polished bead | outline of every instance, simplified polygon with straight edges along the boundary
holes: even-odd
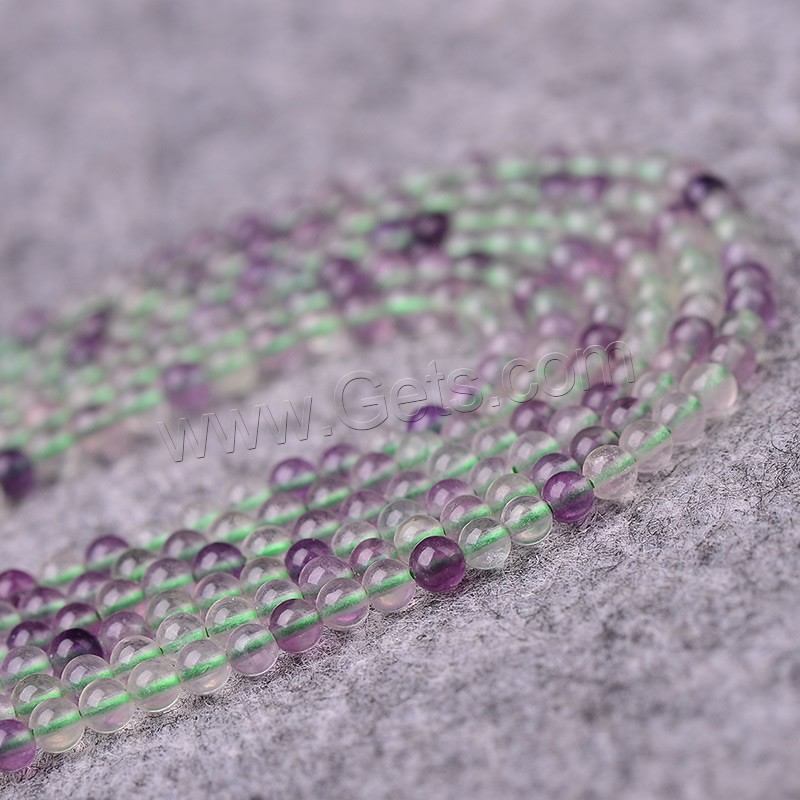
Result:
[[[475,519],[488,516],[491,512],[489,504],[472,494],[458,496],[447,503],[440,514],[440,521],[446,535],[457,540],[462,528],[469,522]]]
[[[425,513],[425,508],[418,502],[411,500],[402,499],[392,501],[385,506],[378,518],[376,525],[380,536],[390,541],[393,541],[397,528],[406,520],[413,516]]]
[[[245,559],[240,550],[231,544],[222,542],[214,542],[203,547],[195,556],[192,562],[193,575],[197,581],[215,572],[225,572],[238,577],[245,563]]]
[[[144,616],[147,624],[154,632],[165,619],[177,613],[197,613],[199,609],[195,601],[187,592],[179,589],[174,589],[161,592],[150,599]]]
[[[445,593],[455,590],[463,579],[466,568],[466,561],[458,544],[444,536],[439,535],[428,537],[418,543],[411,553],[409,560],[410,570],[415,580],[422,588],[435,593]]]
[[[207,610],[205,619],[207,635],[222,646],[226,643],[231,631],[243,624],[256,621],[257,616],[255,607],[242,597],[231,597],[218,600]]]
[[[117,678],[122,681],[126,681],[128,675],[135,666],[158,657],[162,655],[162,649],[156,641],[148,636],[134,635],[120,640],[115,646],[110,655],[109,662]]]
[[[537,490],[534,484],[524,476],[512,473],[496,478],[486,491],[485,501],[493,514],[500,513],[506,504],[515,497],[524,496],[537,496]]]
[[[550,507],[555,521],[566,523],[578,523],[584,520],[590,513],[594,505],[594,495],[591,484],[580,472],[565,471],[554,474],[546,483],[542,491],[542,498]]]
[[[65,697],[55,697],[41,701],[32,712],[29,724],[35,739],[36,746],[43,752],[56,753],[66,752],[76,746],[84,735],[86,724],[80,714],[75,702]]]
[[[529,431],[520,435],[509,451],[507,457],[507,462],[517,472],[522,473],[526,472],[539,460],[548,454],[557,452],[559,448],[559,443],[554,437],[547,433],[540,431]]]
[[[73,602],[65,605],[58,611],[53,621],[53,626],[55,631],[63,631],[72,628],[82,628],[87,630],[91,633],[96,634],[100,624],[100,618],[93,606],[84,602]]]
[[[575,435],[570,443],[569,450],[569,455],[578,465],[582,465],[588,454],[598,447],[609,444],[618,444],[618,435],[610,430],[601,426],[591,426],[580,431]]]
[[[349,557],[349,563],[353,571],[357,575],[362,575],[369,566],[374,563],[383,559],[396,557],[397,554],[393,543],[380,538],[371,538],[365,540],[355,547]]]
[[[375,523],[385,503],[384,495],[372,489],[361,489],[352,493],[342,504],[339,511],[341,519],[357,519],[369,521]]]
[[[190,529],[181,529],[173,532],[167,539],[162,548],[162,554],[167,557],[191,562],[197,554],[208,542],[207,538],[200,532]]]
[[[40,586],[25,593],[18,598],[17,609],[24,620],[50,620],[66,603],[66,599],[61,592],[53,588]]]
[[[27,725],[32,712],[41,701],[62,696],[62,688],[59,680],[49,674],[37,673],[25,677],[18,681],[11,694],[11,698],[16,717]]]
[[[240,576],[240,584],[244,595],[252,597],[263,584],[271,580],[288,578],[289,576],[283,559],[264,557],[251,559],[245,566]]]
[[[2,449],[0,453],[0,487],[8,499],[13,502],[19,502],[35,488],[36,482],[33,463],[25,453],[18,449]]]
[[[16,606],[21,596],[32,590],[36,587],[36,581],[32,576],[25,572],[15,569],[8,569],[0,573],[0,600],[5,600]]]
[[[107,661],[97,655],[91,654],[85,654],[77,657],[69,662],[65,667],[61,675],[61,681],[64,695],[77,699],[84,688],[95,679],[101,677],[113,677],[113,672]]]
[[[197,615],[188,613],[178,613],[164,620],[156,631],[155,640],[164,653],[173,656],[189,643],[206,638],[206,632],[204,624]]]
[[[292,542],[290,534],[285,528],[277,526],[264,526],[256,529],[246,538],[242,546],[242,552],[249,557],[266,557],[283,559]]]
[[[366,620],[369,609],[369,600],[366,592],[361,583],[349,577],[338,577],[326,582],[317,593],[315,602],[317,610],[324,625],[329,628],[342,631],[350,630],[362,624]]]
[[[81,693],[78,706],[81,716],[88,727],[100,733],[109,733],[117,731],[127,725],[134,713],[135,709],[131,696],[121,682],[113,678],[97,678],[86,686]]]
[[[224,652],[219,645],[209,639],[199,639],[184,645],[178,654],[175,663],[175,668],[181,682],[182,688],[190,694],[207,695],[217,692],[224,686],[230,676],[231,669]]]
[[[539,498],[523,495],[511,499],[503,508],[500,517],[500,521],[508,533],[511,541],[522,546],[529,546],[539,544],[548,536],[552,528],[553,515],[549,505]]]
[[[113,565],[111,573],[113,577],[141,581],[142,578],[149,565],[156,560],[156,556],[150,551],[139,548],[129,548],[118,555]]]
[[[100,642],[93,634],[81,628],[75,628],[62,631],[53,638],[48,649],[48,654],[55,675],[61,675],[67,664],[76,657],[86,655],[103,656],[103,651]]]
[[[135,705],[146,712],[153,713],[163,712],[176,704],[181,697],[181,684],[174,665],[168,658],[160,656],[138,664],[131,670],[127,682],[127,688]]]
[[[138,612],[144,604],[144,594],[139,583],[129,579],[115,578],[106,582],[98,591],[96,601],[96,607],[98,612],[104,619],[119,611],[129,611]]]
[[[30,766],[36,754],[36,745],[31,731],[24,725],[16,719],[0,720],[0,772],[11,773],[23,770]]]
[[[521,434],[527,431],[546,431],[548,427],[548,422],[552,414],[552,409],[542,401],[533,399],[524,402],[517,406],[511,416],[510,421],[510,427],[516,434]]]
[[[633,456],[618,445],[604,445],[592,451],[583,463],[582,474],[590,481],[593,487],[595,496],[600,499],[615,500],[620,500],[630,496],[636,485],[638,474],[637,464]]]
[[[125,539],[113,534],[104,534],[94,539],[87,548],[85,552],[84,562],[87,569],[91,571],[103,572],[109,571],[120,554],[130,547]]]
[[[288,550],[285,557],[285,565],[291,579],[296,581],[299,577],[301,571],[305,564],[317,557],[331,554],[330,546],[324,540],[313,538],[297,540]]]
[[[5,643],[6,647],[10,649],[26,645],[31,645],[45,649],[49,644],[54,632],[51,621],[41,620],[26,620],[16,625],[12,630],[8,632]]]
[[[348,559],[356,547],[365,540],[379,537],[378,528],[374,525],[363,520],[346,520],[338,529],[332,538],[330,543],[334,554],[340,558]]]
[[[464,555],[468,566],[483,570],[497,569],[505,563],[511,551],[511,540],[505,527],[494,519],[484,516],[472,520],[466,523],[458,536],[458,543]]]
[[[116,644],[122,639],[128,636],[139,635],[147,635],[148,627],[144,620],[139,614],[129,611],[120,611],[112,614],[102,622],[98,632],[98,638],[106,654],[110,654]]]
[[[280,651],[270,631],[263,624],[252,622],[243,624],[231,632],[227,641],[226,650],[226,655],[233,671],[243,676],[261,676],[275,664]]]
[[[544,456],[534,463],[529,472],[530,480],[536,488],[538,492],[542,491],[549,478],[559,472],[568,471],[579,472],[580,468],[579,464],[571,457],[558,452],[554,452]]]
[[[279,462],[273,469],[270,476],[270,483],[276,490],[293,492],[301,497],[305,496],[308,487],[314,482],[316,475],[314,466],[303,458],[292,457]]]
[[[689,368],[680,380],[680,390],[698,397],[704,412],[709,419],[724,416],[733,406],[737,398],[738,390],[736,379],[730,369],[719,363],[702,363]]]
[[[254,606],[258,616],[268,619],[274,609],[284,601],[290,599],[302,599],[302,593],[296,583],[287,579],[275,579],[263,584],[254,596]]]
[[[252,517],[239,511],[228,511],[216,517],[208,529],[209,538],[217,542],[222,542],[235,545],[243,541],[258,527],[259,523]]]
[[[426,538],[436,536],[440,537],[444,536],[444,530],[437,519],[426,514],[417,514],[410,517],[400,524],[396,530],[393,541],[398,557],[402,560],[407,561],[416,545]]]
[[[674,391],[663,396],[655,405],[653,411],[653,419],[666,426],[670,430],[674,444],[687,444],[695,442],[702,436],[705,424],[706,416],[701,403],[697,396],[678,391]]]
[[[329,543],[341,523],[340,517],[332,512],[322,509],[318,509],[304,512],[296,521],[292,530],[292,537],[294,541],[310,539],[320,539]]]
[[[407,565],[398,559],[384,558],[371,564],[364,572],[362,578],[362,584],[368,595],[370,603],[374,609],[382,613],[392,613],[400,611],[408,607],[414,597],[416,586]]]
[[[328,582],[337,578],[353,578],[353,572],[348,562],[332,555],[326,555],[313,559],[304,565],[296,581],[305,599],[314,600],[322,587]]]
[[[673,449],[673,438],[668,428],[654,420],[644,419],[633,422],[624,429],[620,437],[620,447],[630,452],[636,461],[639,473],[650,473],[659,471],[667,467],[671,461]]]
[[[507,460],[503,457],[494,456],[482,459],[475,465],[471,471],[467,482],[472,488],[478,496],[483,497],[491,484],[496,478],[509,473],[511,469],[508,465]]]
[[[291,653],[297,653],[304,652],[310,649],[318,642],[321,635],[323,626],[315,607],[311,602],[303,599],[287,599],[278,605],[271,613],[269,619],[269,629],[281,649]]]
[[[755,372],[757,365],[755,351],[751,345],[744,341],[733,336],[720,336],[712,342],[709,354],[709,361],[725,366],[732,372],[739,386],[746,385]]]
[[[31,645],[23,645],[9,649],[0,666],[0,688],[4,691],[12,688],[20,680],[32,674],[44,673],[51,675],[53,671],[48,656],[41,648]]]
[[[141,585],[146,596],[151,597],[167,590],[176,590],[188,587],[193,583],[193,576],[190,566],[186,561],[174,558],[164,557],[156,560],[149,564],[141,580]]]
[[[426,498],[426,505],[428,513],[433,516],[438,517],[446,504],[455,497],[471,493],[471,487],[463,480],[452,478],[446,478],[434,484],[429,491]]]

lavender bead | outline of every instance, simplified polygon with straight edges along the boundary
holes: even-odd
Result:
[[[552,409],[543,401],[532,399],[524,402],[517,407],[511,415],[510,426],[515,433],[520,434],[530,430],[547,431],[549,419],[552,415]]]
[[[356,575],[360,576],[363,575],[367,568],[378,561],[387,558],[392,558],[396,557],[396,552],[394,547],[389,541],[379,538],[371,538],[365,540],[357,545],[350,555],[349,560],[350,565]]]
[[[104,534],[94,539],[87,548],[85,552],[84,562],[87,570],[98,572],[105,572],[109,571],[119,555],[130,547],[126,540],[113,534]]]
[[[269,618],[269,629],[279,647],[286,652],[299,653],[309,650],[319,641],[323,627],[320,617],[314,605],[309,601],[302,599],[290,599],[283,602],[274,609]]]
[[[530,479],[541,494],[544,487],[552,476],[564,471],[579,472],[581,468],[572,457],[559,453],[550,453],[539,459],[533,466],[530,471]]]
[[[623,397],[610,403],[603,412],[601,416],[601,426],[619,435],[626,426],[632,422],[642,418],[650,411],[651,407],[648,402],[631,397]]]
[[[0,572],[0,600],[5,600],[16,606],[21,596],[32,590],[36,587],[36,581],[29,573],[15,569],[11,569]]]
[[[29,458],[19,449],[0,450],[0,485],[6,497],[12,502],[19,502],[35,488],[35,476],[33,464]]]
[[[101,624],[97,636],[105,654],[109,655],[118,642],[127,637],[137,635],[145,635],[149,634],[149,629],[143,617],[135,612],[122,610],[109,615]]]
[[[410,570],[418,585],[432,593],[445,593],[455,590],[463,579],[466,571],[466,561],[457,543],[444,536],[431,536],[418,543],[412,552],[409,561]]]
[[[622,390],[618,385],[601,383],[589,387],[583,395],[582,404],[599,414],[606,408],[608,404],[622,396]]]
[[[319,539],[311,538],[297,540],[287,551],[285,557],[285,562],[286,568],[292,580],[297,581],[304,566],[313,559],[323,556],[332,555],[331,549],[327,543]]]
[[[426,499],[426,506],[428,511],[431,516],[438,517],[446,504],[452,499],[461,495],[472,493],[472,488],[464,481],[457,478],[447,478],[434,484],[428,492]]]
[[[580,472],[564,471],[553,475],[543,487],[542,497],[551,508],[555,521],[566,523],[578,523],[585,519],[592,510],[594,503],[594,495],[591,484]]]
[[[270,483],[276,490],[292,492],[300,497],[304,497],[310,484],[315,480],[316,474],[313,465],[304,459],[296,457],[292,457],[280,462],[274,467],[270,476]]]
[[[208,542],[207,538],[199,532],[191,529],[180,529],[173,532],[165,542],[162,548],[162,554],[167,557],[191,561],[196,555]]]
[[[338,515],[323,509],[317,509],[311,511],[307,511],[298,518],[292,530],[292,538],[296,541],[307,539],[319,539],[330,541],[342,522]]]
[[[450,413],[440,406],[423,406],[407,421],[407,429],[409,432],[426,431],[431,430],[440,433],[445,417]]]
[[[9,631],[5,643],[6,647],[9,649],[26,645],[30,645],[44,648],[50,641],[53,634],[53,630],[49,621],[41,620],[27,620],[19,623]]]
[[[386,502],[385,496],[381,493],[372,489],[361,489],[352,493],[342,504],[339,512],[342,519],[356,519],[375,522]]]
[[[580,431],[573,437],[569,447],[570,455],[578,465],[582,465],[587,456],[595,449],[603,445],[614,444],[618,444],[618,438],[617,434],[610,430],[601,426],[591,426]]]
[[[0,772],[8,773],[15,772],[25,769],[32,763],[36,754],[36,747],[32,733],[28,728],[16,719],[5,719],[0,721]]]
[[[108,575],[100,572],[88,571],[73,580],[68,589],[68,596],[74,601],[94,603],[95,599],[100,588],[105,584],[108,579]]]
[[[86,630],[79,628],[73,628],[61,632],[54,637],[47,652],[55,675],[60,676],[67,663],[78,656],[85,655],[103,656],[103,650],[98,639]]]
[[[187,364],[172,365],[165,370],[162,379],[162,383],[166,397],[171,404],[181,411],[188,413],[201,413],[208,410],[212,400],[211,388],[204,374],[203,367],[199,364]]]
[[[337,474],[338,475],[346,475],[361,455],[355,447],[342,443],[333,446],[326,450],[320,458],[318,466],[318,473],[322,476]]]
[[[198,581],[214,572],[226,572],[238,577],[245,563],[245,559],[240,550],[231,544],[220,542],[214,542],[203,547],[193,559],[192,566],[194,577]]]
[[[707,354],[714,336],[714,326],[708,320],[694,316],[686,316],[678,319],[671,327],[669,337],[670,346],[688,350],[695,359],[703,359]]]

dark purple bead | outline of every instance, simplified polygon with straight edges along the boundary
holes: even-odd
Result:
[[[10,773],[20,771],[30,766],[36,756],[36,745],[31,731],[22,723],[16,719],[2,719],[0,723],[0,773]]]
[[[348,444],[340,443],[333,446],[324,451],[320,458],[318,469],[320,475],[325,476],[333,474],[347,474],[360,456],[358,449]]]
[[[457,543],[444,536],[431,536],[418,543],[413,550],[409,560],[410,571],[418,585],[431,592],[438,593],[445,593],[455,590],[463,579],[466,571],[466,561],[462,552]]]
[[[438,518],[442,510],[447,503],[454,498],[462,495],[474,493],[472,487],[464,481],[456,478],[446,478],[434,484],[429,490],[426,497],[426,506],[429,514]]]
[[[449,229],[449,218],[445,213],[430,212],[418,214],[412,221],[412,230],[416,241],[421,244],[427,246],[439,246],[445,239]]]
[[[123,551],[129,548],[128,542],[124,539],[113,534],[104,534],[94,539],[88,546],[85,552],[84,563],[89,570],[98,572],[110,570],[118,555]]]
[[[752,286],[746,286],[733,291],[727,298],[726,311],[734,311],[749,310],[759,315],[768,327],[774,328],[776,320],[776,308],[774,299],[770,290],[766,287]]]
[[[448,412],[443,408],[439,406],[423,406],[408,420],[407,427],[407,431],[423,431],[432,430],[436,432],[440,432],[444,419]]]
[[[20,570],[14,569],[10,569],[0,572],[0,600],[5,600],[16,606],[22,595],[34,589],[37,585],[35,579],[29,574]]]
[[[589,387],[584,393],[582,400],[582,405],[593,410],[598,413],[602,412],[607,405],[621,396],[622,390],[618,385],[612,384],[600,383]]]
[[[13,448],[11,449],[0,450],[0,486],[8,499],[13,502],[17,502],[21,500],[33,490],[36,482],[33,464],[23,451]]]
[[[206,378],[202,365],[193,363],[174,364],[165,369],[162,378],[162,383],[165,394],[169,402],[179,410],[188,413],[199,413],[207,411],[212,399],[210,384]]]
[[[642,418],[650,411],[651,407],[649,402],[628,396],[620,398],[609,403],[603,411],[601,417],[601,426],[614,432],[619,436],[628,424]]]
[[[670,344],[674,347],[688,350],[696,360],[702,359],[708,352],[715,333],[714,326],[710,321],[700,317],[690,315],[677,319],[670,330],[669,339]]]
[[[44,648],[51,640],[53,633],[52,627],[47,621],[41,620],[25,620],[14,627],[8,634],[6,642],[6,646],[10,649],[16,647],[26,645],[32,645],[37,647]]]
[[[305,512],[297,519],[292,530],[292,536],[294,540],[317,539],[330,540],[341,524],[341,520],[336,514],[324,509],[316,509]]]
[[[341,505],[339,513],[343,520],[352,519],[371,521],[377,518],[386,503],[385,495],[373,489],[361,489],[352,493]]]
[[[102,657],[103,651],[98,639],[88,631],[81,628],[73,628],[62,631],[54,637],[47,651],[55,674],[60,676],[66,664],[78,656],[90,654]]]
[[[520,404],[513,412],[510,419],[510,426],[513,431],[518,434],[533,430],[546,431],[548,426],[548,422],[552,414],[552,410],[545,402],[535,399],[531,399]]]
[[[562,453],[554,452],[546,455],[537,460],[530,469],[530,479],[541,493],[544,486],[552,476],[560,472],[568,471],[579,472],[580,468],[576,461],[571,457]]]
[[[585,519],[592,510],[594,503],[594,495],[592,485],[580,472],[570,471],[555,473],[545,484],[542,491],[542,498],[551,508],[554,520],[564,523],[578,523]]]
[[[573,438],[570,443],[570,456],[581,466],[587,457],[595,448],[605,445],[618,443],[618,436],[612,431],[601,426],[590,426],[578,432]]]
[[[330,548],[322,539],[304,539],[294,542],[287,551],[285,557],[285,562],[286,568],[292,580],[297,581],[301,571],[305,564],[317,557],[333,554]]]
[[[192,562],[193,575],[198,581],[210,574],[217,572],[228,572],[238,578],[246,562],[245,558],[239,549],[233,545],[225,542],[214,542],[204,546],[196,555]]]
[[[723,192],[729,190],[727,185],[721,178],[709,173],[701,173],[693,177],[688,183],[684,189],[683,194],[683,199],[686,206],[693,209],[699,206],[711,195],[718,192]]]
[[[350,566],[357,575],[361,576],[371,564],[384,558],[396,557],[396,552],[394,546],[388,541],[377,537],[367,539],[361,542],[355,547],[350,555],[349,560]]]

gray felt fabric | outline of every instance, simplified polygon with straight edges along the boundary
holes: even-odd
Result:
[[[785,798],[800,797],[800,526],[798,519],[799,269],[789,244],[800,236],[800,11],[797,1],[657,2],[530,0],[259,2],[129,2],[65,0],[57,4],[2,0],[0,15],[0,313],[7,315],[25,301],[54,302],[95,290],[101,276],[126,273],[155,245],[179,239],[194,227],[311,191],[330,175],[361,178],[408,166],[439,166],[476,151],[529,153],[553,143],[660,147],[705,158],[735,183],[781,244],[776,271],[784,323],[766,351],[759,383],[728,422],[713,427],[701,448],[680,454],[669,476],[642,483],[636,501],[622,509],[604,507],[588,528],[555,535],[535,553],[516,556],[505,571],[472,583],[455,597],[425,600],[399,618],[375,618],[349,637],[328,635],[316,653],[283,664],[269,681],[237,682],[218,697],[194,701],[112,737],[87,736],[79,750],[62,757],[42,757],[27,775],[0,779],[2,798],[386,798],[390,797]],[[131,535],[151,518],[173,519],[188,497],[212,497],[239,467],[263,470],[287,449],[172,463],[157,441],[107,467],[85,466],[71,482],[42,492],[2,524],[0,564],[35,568],[45,553],[67,544],[84,545],[103,523]],[[295,373],[253,400],[293,398],[312,389],[325,401],[343,365],[328,362],[313,373]],[[430,357],[452,354],[441,340],[429,350],[399,348],[388,378],[420,374]],[[312,453],[322,440],[315,436],[295,452]]]

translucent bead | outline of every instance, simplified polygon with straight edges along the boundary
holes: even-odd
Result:
[[[599,417],[593,410],[584,406],[568,406],[555,412],[548,422],[548,431],[555,439],[561,447],[567,447],[574,436],[581,430],[599,423]]]
[[[88,727],[100,733],[110,733],[122,729],[130,720],[136,710],[131,697],[121,682],[112,678],[98,678],[91,682],[81,693],[78,705],[82,718]]]
[[[569,456],[559,453],[550,453],[537,461],[531,468],[529,474],[531,481],[539,492],[543,491],[544,486],[553,475],[563,471],[570,471],[579,472],[580,468],[576,460]]]
[[[426,538],[434,536],[444,536],[444,531],[438,520],[431,516],[424,514],[417,514],[407,519],[397,528],[394,538],[394,546],[400,559],[407,562],[411,553],[418,543]]]
[[[14,718],[15,714],[13,704],[10,698],[7,694],[0,694],[0,720],[5,719]]]
[[[755,372],[757,364],[756,353],[752,346],[746,342],[733,336],[719,336],[712,344],[709,355],[709,361],[723,365],[731,370],[739,386],[743,386],[748,382]]]
[[[7,773],[16,772],[27,768],[34,760],[36,753],[36,747],[33,736],[28,728],[16,719],[0,720],[0,773]]]
[[[116,677],[122,680],[126,680],[129,673],[137,665],[161,656],[163,651],[156,641],[148,637],[138,635],[124,638],[116,645],[111,653],[109,661]]]
[[[377,527],[379,535],[383,538],[392,541],[399,525],[406,520],[413,516],[426,513],[424,507],[418,502],[406,499],[398,499],[387,504],[378,517],[377,522]]]
[[[313,465],[304,459],[296,457],[291,457],[280,462],[274,467],[270,476],[270,484],[280,491],[286,491],[295,493],[302,497],[305,496],[306,491],[316,478],[316,472]]]
[[[344,477],[331,476],[317,479],[308,489],[305,500],[308,510],[326,510],[335,512],[350,494],[351,490],[349,483]]]
[[[511,471],[505,458],[496,456],[482,459],[474,466],[469,475],[468,483],[479,497],[483,497],[491,483],[497,478]]]
[[[53,676],[41,673],[37,673],[25,677],[18,681],[11,694],[11,698],[16,717],[27,725],[32,712],[39,703],[47,699],[62,697],[62,691],[60,681]]]
[[[81,628],[73,628],[61,632],[54,636],[48,648],[48,654],[54,674],[61,675],[65,666],[73,659],[79,656],[89,654],[102,655],[103,651],[99,641],[94,635]]]
[[[640,473],[650,473],[659,471],[668,466],[671,460],[673,451],[673,440],[668,428],[654,420],[642,419],[632,423],[625,428],[620,437],[620,446],[632,454],[635,459]]]
[[[8,649],[29,645],[46,649],[53,635],[53,629],[49,621],[37,620],[26,620],[15,626],[8,634],[5,641],[5,649],[0,651],[0,655],[5,655]]]
[[[456,478],[468,474],[475,464],[477,460],[467,447],[454,442],[443,445],[433,452],[428,461],[427,467],[428,473],[441,479],[448,478]]]
[[[36,707],[31,714],[29,723],[37,746],[42,752],[59,753],[66,752],[78,744],[84,735],[86,724],[80,714],[75,702],[65,697],[58,697],[45,700]]]
[[[313,647],[318,641],[321,635],[323,626],[315,607],[311,602],[303,599],[287,599],[274,609],[269,618],[269,628],[276,642],[281,649],[292,653],[304,652]]]
[[[412,499],[419,498],[423,499],[430,487],[431,483],[430,477],[423,470],[403,470],[392,477],[388,483],[385,491],[388,499]]]
[[[152,598],[149,603],[145,615],[145,621],[153,631],[167,618],[177,613],[197,613],[199,609],[192,597],[184,591],[175,589],[162,592]]]
[[[241,597],[230,597],[219,600],[212,605],[206,613],[205,622],[208,636],[222,645],[226,643],[231,631],[243,624],[256,621],[257,617],[255,607]]]
[[[497,478],[490,486],[486,493],[485,501],[493,513],[499,513],[512,498],[523,496],[533,497],[537,495],[537,490],[533,483],[521,475],[511,473]]]
[[[401,440],[396,455],[396,462],[400,468],[406,469],[423,464],[430,455],[439,445],[441,439],[432,431],[418,431],[410,433]]]
[[[295,542],[288,550],[285,557],[285,564],[291,580],[297,580],[303,567],[310,561],[318,557],[331,554],[331,550],[328,544],[320,539],[310,538],[312,539],[301,539]]]
[[[208,543],[208,539],[204,535],[197,531],[190,529],[181,529],[172,533],[165,542],[162,548],[163,555],[170,558],[174,558],[186,561],[191,561],[202,548]]]
[[[462,529],[458,537],[458,543],[464,554],[468,566],[478,569],[485,570],[497,569],[505,563],[511,551],[511,540],[504,526],[490,517],[481,517],[468,522]]]
[[[186,644],[178,654],[175,665],[176,670],[184,690],[191,694],[202,695],[213,694],[224,686],[230,675],[231,669],[224,652],[217,644],[209,639],[202,639]]]
[[[231,574],[235,577],[238,577],[245,563],[245,559],[240,550],[231,544],[223,542],[214,542],[204,546],[196,555],[192,561],[192,568],[195,579],[199,581],[203,578],[214,573],[222,572]]]
[[[615,434],[619,435],[625,426],[638,419],[642,418],[651,411],[650,402],[632,397],[622,397],[610,403],[604,410],[601,416],[601,423],[603,427],[612,430]]]
[[[275,558],[283,558],[291,545],[291,536],[285,528],[277,526],[264,526],[256,529],[246,538],[242,546],[242,550],[245,555],[252,558],[262,557]]]
[[[505,454],[517,439],[517,434],[509,428],[499,424],[494,424],[480,430],[473,436],[471,443],[472,453],[478,458],[490,457]]]
[[[4,658],[0,670],[0,688],[7,689],[14,686],[16,682],[29,675],[40,673],[52,674],[52,668],[48,656],[41,648],[29,644],[17,647],[11,648]]]
[[[350,556],[349,563],[353,571],[357,575],[362,575],[370,565],[385,558],[391,558],[397,555],[393,544],[383,539],[377,538],[371,538],[360,543],[353,551]]]
[[[213,603],[224,597],[241,596],[242,590],[240,583],[233,575],[223,572],[218,572],[209,575],[197,582],[194,591],[194,596],[200,611],[203,616]]]
[[[369,601],[366,591],[358,581],[348,577],[341,577],[328,581],[317,593],[315,604],[324,625],[330,629],[343,631],[353,629],[366,621],[369,609]]]
[[[144,594],[139,584],[129,579],[114,578],[108,581],[98,591],[96,601],[96,608],[101,617],[106,618],[119,611],[130,611],[137,612],[142,606],[144,599]]]
[[[362,584],[374,609],[382,613],[392,613],[406,609],[413,599],[415,593],[416,585],[406,564],[397,559],[386,558],[372,564],[367,568],[362,577]]]
[[[124,638],[134,635],[144,635],[148,634],[148,628],[143,618],[138,614],[128,611],[121,611],[113,614],[103,621],[98,632],[98,638],[105,653],[110,654],[116,644]]]
[[[113,672],[107,661],[93,653],[76,657],[66,665],[61,676],[62,689],[65,696],[77,699],[84,688],[95,679],[101,677],[113,677]]]
[[[678,391],[665,394],[656,404],[653,410],[653,418],[667,427],[670,431],[675,444],[686,444],[695,442],[703,435],[706,417],[698,396]]]
[[[680,390],[698,397],[704,411],[708,418],[716,418],[725,415],[733,406],[737,398],[738,388],[736,380],[733,374],[727,367],[717,363],[704,363],[690,367],[680,380]]]
[[[297,581],[298,586],[306,599],[314,600],[322,587],[328,582],[336,578],[353,578],[353,572],[348,562],[331,555],[316,558],[306,564],[301,571]]]
[[[142,578],[141,585],[146,596],[151,597],[164,591],[184,588],[193,583],[193,575],[187,562],[179,559],[165,557],[156,560],[149,565]]]
[[[245,596],[252,597],[262,585],[271,580],[282,579],[287,579],[289,576],[283,559],[266,557],[253,558],[244,567],[240,576],[240,585]]]
[[[250,622],[239,627],[231,633],[227,641],[226,654],[232,669],[239,674],[247,676],[259,676],[268,671],[275,663],[279,653],[279,649],[272,635],[266,627],[259,623]]]
[[[448,478],[436,482],[430,489],[426,497],[426,506],[428,513],[432,516],[438,517],[446,503],[457,496],[471,493],[471,486],[462,480],[453,478]]]
[[[24,620],[50,620],[66,603],[66,599],[61,592],[53,588],[40,586],[22,595],[17,604],[17,609]]]
[[[140,581],[148,567],[151,564],[156,560],[156,556],[150,551],[139,548],[129,548],[118,556],[112,568],[112,577],[126,579],[134,581]]]
[[[541,431],[529,431],[520,435],[509,451],[507,460],[510,466],[514,467],[519,472],[526,472],[540,459],[547,454],[557,452],[559,448],[557,440],[549,434]]]
[[[598,447],[608,444],[618,444],[618,436],[612,431],[600,426],[592,426],[578,432],[573,438],[569,447],[569,455],[578,465],[582,465],[588,454]]]
[[[363,520],[346,520],[339,528],[332,538],[330,543],[334,554],[338,557],[344,559],[349,559],[355,547],[365,540],[379,537],[378,529],[375,525]]]
[[[440,521],[447,536],[456,539],[464,526],[472,520],[491,515],[491,511],[487,503],[474,495],[461,495],[448,502],[443,509],[440,515]]]
[[[204,624],[195,614],[181,613],[172,616],[163,621],[156,632],[156,641],[165,654],[173,655],[178,652],[189,643],[206,638],[206,632]]]
[[[569,524],[581,522],[588,516],[594,505],[594,494],[592,485],[580,472],[564,471],[553,475],[544,486],[542,493],[542,499],[549,505],[555,521]]]
[[[163,712],[176,704],[181,697],[181,685],[174,665],[169,659],[162,656],[143,662],[134,667],[128,678],[127,687],[132,699],[136,706],[146,712],[153,713]]]
[[[358,519],[375,522],[385,504],[385,496],[381,493],[371,489],[362,489],[352,493],[348,499],[343,502],[339,512],[342,519]]]
[[[261,523],[270,527],[280,527],[291,524],[305,511],[305,506],[300,498],[291,493],[276,492],[263,503],[258,512],[257,516]]]
[[[431,536],[419,542],[412,552],[409,560],[410,570],[417,584],[430,592],[443,593],[452,591],[462,582],[466,568],[466,561],[460,548],[454,541],[443,536]]]
[[[94,607],[87,603],[81,602],[72,602],[61,608],[54,618],[54,629],[59,632],[74,628],[82,628],[94,634],[99,628],[100,619]]]
[[[604,445],[591,452],[584,462],[582,471],[584,476],[592,483],[595,496],[601,499],[620,500],[629,496],[634,490],[638,476],[637,464],[633,456],[627,451],[617,445]]]
[[[528,496],[520,496],[509,501],[503,509],[500,518],[512,541],[518,545],[529,546],[539,544],[548,536],[552,528],[553,518],[550,508],[543,500]]]
[[[335,513],[321,509],[304,512],[296,521],[292,530],[292,536],[294,541],[310,539],[317,539],[329,542],[341,523],[340,517]]]
[[[263,584],[254,596],[254,606],[259,617],[268,618],[276,607],[286,600],[302,598],[302,593],[295,583],[287,579],[276,579]]]

